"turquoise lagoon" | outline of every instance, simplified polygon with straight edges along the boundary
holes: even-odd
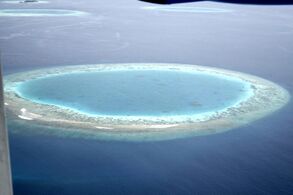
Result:
[[[35,79],[22,83],[17,86],[17,93],[22,97],[38,103],[66,107],[86,114],[95,115],[117,115],[140,116],[158,116],[199,114],[205,112],[217,111],[233,105],[250,93],[249,85],[243,82],[235,80],[231,80],[206,74],[197,74],[179,71],[134,70],[130,71],[121,71],[91,72],[84,72],[69,74],[64,74]]]
[[[60,134],[72,133],[87,137],[112,139],[141,140],[155,140],[170,139],[195,135],[211,134],[226,131],[248,123],[260,118],[280,108],[288,102],[290,96],[286,90],[276,84],[261,78],[237,72],[201,66],[177,64],[99,64],[95,65],[66,66],[12,74],[5,79],[5,101],[10,114],[15,121],[28,122],[32,125],[42,125],[61,132]]]

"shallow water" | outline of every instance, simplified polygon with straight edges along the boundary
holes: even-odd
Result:
[[[220,110],[232,105],[239,101],[245,94],[249,90],[245,82],[229,80],[211,75],[186,73],[178,71],[163,71],[146,70],[142,71],[122,71],[104,72],[67,74],[36,79],[24,82],[17,87],[17,90],[22,97],[44,104],[56,105],[69,108],[93,115],[118,115],[153,116],[189,114],[195,114]]]
[[[165,12],[173,12],[190,13],[211,13],[209,14],[233,12],[233,10],[217,8],[207,7],[201,7],[193,6],[195,7],[181,6],[145,6],[147,7],[142,7],[142,9],[149,10]]]
[[[0,9],[0,17],[33,17],[48,16],[46,17],[53,16],[77,16],[86,15],[86,13],[78,11],[71,10],[53,9]]]
[[[42,1],[30,2],[24,2],[20,0],[9,0],[5,1],[1,0],[0,3],[13,4],[45,4],[50,2],[46,1]]]

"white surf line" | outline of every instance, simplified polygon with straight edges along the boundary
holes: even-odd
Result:
[[[148,129],[163,129],[167,128],[174,127],[178,126],[178,124],[161,124],[163,125],[157,124],[159,125],[134,125],[132,126],[137,126],[142,127]]]
[[[28,111],[24,108],[23,108],[21,109],[20,110],[20,115],[19,113],[18,117],[25,120],[33,120],[41,117],[43,116],[30,112],[26,112]]]
[[[95,128],[100,129],[106,129],[111,130],[115,128],[101,126],[95,126]]]
[[[20,115],[17,116],[20,118],[26,120],[34,120],[31,118]]]

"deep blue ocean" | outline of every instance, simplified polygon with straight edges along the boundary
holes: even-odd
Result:
[[[88,16],[78,17],[0,17],[0,46],[5,75],[22,71],[66,65],[101,63],[149,62],[198,64],[249,73],[277,83],[293,94],[293,25],[293,6],[262,6],[207,2],[198,2],[179,5],[191,7],[211,7],[231,10],[226,13],[202,13],[164,12],[142,9],[142,7],[154,5],[134,0],[69,1],[53,1],[48,4],[8,4],[0,3],[0,8],[51,8],[79,10],[92,13]],[[86,195],[109,194],[254,194],[293,194],[293,104],[291,100],[284,108],[262,119],[245,126],[219,134],[156,142],[135,142],[109,141],[61,137],[39,133],[38,129],[28,124],[21,125],[8,120],[14,193],[18,195]]]

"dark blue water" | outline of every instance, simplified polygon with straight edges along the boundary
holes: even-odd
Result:
[[[178,71],[162,71],[147,70],[143,71],[120,71],[66,74],[31,80],[18,85],[17,90],[21,96],[39,103],[62,106],[93,115],[141,115],[145,116],[195,114],[223,109],[234,104],[246,95],[248,88],[246,83],[240,81],[227,79],[205,74],[200,74],[186,73]]]
[[[196,2],[185,5],[191,7],[204,7],[230,9],[234,12],[212,14],[165,12],[144,10],[140,7],[150,5],[143,2],[130,0],[70,1],[59,0],[46,4],[46,8],[79,10],[94,13],[90,16],[80,18],[72,17],[60,18],[0,18],[0,46],[2,54],[2,62],[5,74],[45,67],[82,64],[138,62],[156,62],[197,64],[216,67],[248,73],[276,82],[293,94],[293,54],[292,24],[293,18],[293,6],[261,6],[239,5],[205,2]],[[138,143],[134,142],[118,142],[65,138],[38,134],[38,129],[31,126],[29,122],[19,124],[8,117],[14,190],[16,195],[64,195],[129,194],[270,194],[292,194],[293,188],[293,105],[292,101],[282,109],[263,119],[237,129],[220,134],[166,141]],[[20,5],[0,4],[1,8],[18,9]],[[34,6],[43,8],[44,4]]]
[[[94,140],[70,139],[38,135],[10,134],[14,179],[14,188],[16,194],[61,194],[176,194],[286,194],[290,194],[292,189],[293,170],[291,166],[293,149],[287,141],[293,138],[289,135],[284,141],[284,136],[288,136],[285,129],[279,127],[283,125],[277,121],[284,122],[289,118],[274,115],[266,119],[240,129],[221,134],[169,141],[140,143],[101,141]],[[30,126],[18,128],[15,124],[9,129],[19,129],[23,131]]]

